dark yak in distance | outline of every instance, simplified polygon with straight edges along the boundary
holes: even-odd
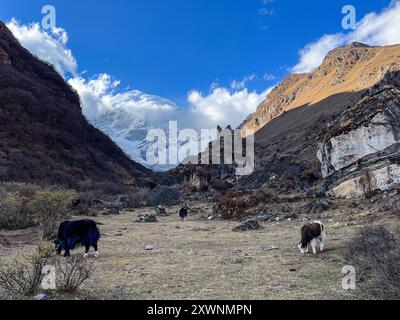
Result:
[[[70,257],[70,250],[74,249],[80,245],[85,247],[85,257],[87,257],[91,246],[94,248],[96,257],[100,256],[99,255],[98,246],[98,241],[100,238],[100,232],[95,221],[89,220],[81,220],[79,221],[74,221],[72,222],[68,221],[61,223],[59,228],[57,240],[55,241],[57,252],[60,255],[64,249],[65,251],[64,257]]]
[[[188,214],[188,212],[186,208],[181,208],[180,213],[179,211],[179,216],[183,222],[186,218],[187,220]]]

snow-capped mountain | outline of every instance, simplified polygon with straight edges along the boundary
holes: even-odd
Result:
[[[163,129],[168,135],[168,129],[169,121],[176,120],[176,116],[179,109],[174,103],[158,96],[148,95],[136,90],[112,96],[107,97],[106,105],[111,107],[104,110],[94,119],[90,120],[92,124],[106,134],[128,155],[134,160],[150,169],[157,171],[165,171],[171,169],[175,165],[150,165],[147,160],[146,154],[150,144],[145,140],[150,129]]]

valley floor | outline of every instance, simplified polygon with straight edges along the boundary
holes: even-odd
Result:
[[[168,208],[169,217],[160,217],[158,223],[148,224],[139,224],[135,222],[139,213],[154,213],[152,209],[139,210],[111,217],[101,216],[94,218],[99,223],[103,235],[100,244],[100,256],[97,260],[97,270],[94,277],[84,284],[81,294],[83,299],[211,299],[215,300],[224,299],[357,299],[367,298],[358,291],[349,292],[342,289],[342,269],[344,265],[342,254],[345,241],[352,237],[360,225],[344,223],[333,213],[326,223],[328,233],[327,250],[315,256],[311,254],[305,256],[300,254],[297,248],[300,227],[304,224],[301,217],[293,221],[283,221],[263,224],[264,230],[241,233],[231,232],[238,222],[209,221],[205,218],[211,210],[211,205],[203,204],[204,213],[192,216],[184,223],[177,219],[178,208]],[[28,252],[34,249],[36,231],[26,231],[10,232],[0,231],[0,261],[5,262],[18,252]],[[152,251],[145,251],[146,244],[154,246]],[[392,221],[382,218],[384,222],[393,225]],[[73,254],[81,253],[84,249],[79,248]]]

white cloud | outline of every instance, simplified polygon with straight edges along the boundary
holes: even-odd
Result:
[[[361,20],[356,29],[356,30],[349,35],[349,42],[355,42],[353,41],[363,42],[372,45],[391,45],[400,43],[400,34],[398,31],[400,28],[400,1],[392,1],[389,7],[385,9],[379,14],[375,13],[371,13],[367,15]]]
[[[235,80],[231,82],[231,88],[235,90],[240,90],[245,89],[248,82],[254,81],[258,79],[257,75],[255,74],[250,74],[252,75],[248,75],[243,78],[242,81],[239,81]]]
[[[334,35],[325,35],[318,40],[318,41],[314,43],[308,44],[300,51],[300,60],[296,66],[292,70],[293,72],[298,73],[303,73],[310,72],[320,65],[323,61],[328,52],[341,45],[343,45],[343,35],[339,34]]]
[[[263,79],[266,81],[271,81],[276,79],[276,76],[272,74],[266,73],[265,75],[264,73]]]
[[[235,128],[240,125],[248,115],[256,111],[257,106],[265,99],[267,95],[272,89],[271,88],[259,94],[256,92],[249,92],[246,88],[240,91],[231,91],[226,88],[217,88],[207,95],[203,95],[201,92],[193,91],[188,94],[188,100],[193,108],[194,118],[206,118],[214,129],[217,125],[225,126],[230,125]]]
[[[49,33],[45,32],[40,28],[39,23],[34,23],[26,25],[21,24],[20,22],[13,18],[7,25],[7,26],[22,45],[39,58],[52,64],[60,74],[64,75],[67,73],[76,74],[77,70],[77,63],[70,50],[66,47],[68,40],[68,36],[66,31],[60,28],[53,28]]]
[[[179,119],[183,126],[192,127],[196,129],[205,128],[214,128],[218,125],[228,125],[237,126],[251,113],[255,111],[259,103],[266,98],[267,92],[249,92],[246,87],[247,83],[258,78],[255,74],[246,75],[242,81],[232,81],[230,89],[222,87],[216,81],[211,84],[211,92],[206,95],[198,91],[192,91],[187,94],[189,108],[182,108],[177,106],[172,102],[165,99],[133,90],[121,92],[119,88],[119,82],[114,80],[109,74],[100,74],[90,79],[82,74],[77,76],[77,63],[71,51],[67,48],[68,36],[67,32],[59,27],[48,32],[40,28],[38,23],[24,25],[13,18],[7,25],[22,45],[40,58],[53,64],[60,73],[67,77],[67,72],[75,75],[67,81],[75,88],[80,95],[84,114],[91,121],[96,121],[102,115],[110,111],[123,110],[133,114],[144,122],[149,122],[154,127],[164,127],[164,122]]]
[[[85,116],[89,121],[107,134],[128,154],[138,162],[147,165],[143,153],[147,147],[145,143],[146,135],[149,129],[159,128],[164,129],[168,128],[169,121],[178,121],[179,129],[189,128],[197,130],[204,129],[216,129],[216,125],[238,127],[248,115],[254,112],[261,101],[265,99],[271,89],[261,93],[249,92],[245,85],[249,82],[259,78],[254,74],[248,75],[239,82],[232,82],[230,88],[221,87],[217,80],[210,85],[210,93],[206,94],[195,90],[191,91],[187,94],[187,107],[183,108],[164,98],[148,94],[135,90],[124,91],[120,90],[120,82],[107,74],[100,74],[91,78],[85,72],[78,74],[76,61],[71,51],[67,48],[68,36],[66,31],[62,29],[54,29],[49,32],[42,30],[38,24],[23,25],[14,19],[7,24],[21,44],[41,59],[51,63],[66,78],[68,82],[79,94],[82,104],[82,109]],[[163,170],[167,168],[154,167],[154,169]]]
[[[360,42],[372,45],[391,45],[400,43],[400,33],[397,31],[400,30],[400,0],[390,2],[392,3],[379,14],[374,12],[366,15],[357,25],[355,30],[349,33],[340,33],[322,36],[318,41],[307,45],[300,51],[300,60],[297,65],[292,68],[292,72],[301,73],[311,72],[320,65],[327,54],[333,49],[342,45],[346,45],[355,42]]]
[[[102,74],[92,79],[88,80],[78,76],[67,81],[78,91],[82,101],[84,114],[91,121],[96,121],[109,112],[122,110],[128,114],[136,117],[136,122],[149,124],[153,127],[166,128],[169,120],[178,120],[180,128],[186,128],[201,129],[214,128],[218,125],[224,126],[231,125],[236,128],[250,114],[254,112],[259,104],[264,100],[272,88],[261,93],[251,92],[246,89],[237,91],[221,87],[213,88],[211,92],[206,95],[196,90],[189,92],[187,97],[189,108],[181,108],[172,102],[157,96],[148,95],[136,90],[117,93],[119,82],[112,80],[111,75]]]
[[[170,121],[166,119],[172,119],[177,116],[179,109],[174,103],[160,97],[145,94],[137,90],[133,90],[121,92],[117,92],[120,82],[112,79],[111,75],[105,74],[101,74],[89,80],[79,76],[68,80],[69,84],[79,93],[82,102],[83,112],[88,119],[94,122],[100,119],[104,115],[111,112],[124,112],[124,114],[135,117],[135,124],[149,123],[153,125],[157,125],[164,121]]]
[[[109,75],[105,74],[102,74],[92,79],[88,80],[80,76],[75,77],[67,81],[79,93],[82,103],[83,112],[89,120],[97,120],[99,116],[111,110],[112,106],[109,102],[114,90],[117,86],[118,82],[113,81]]]
[[[275,12],[275,10],[273,9],[261,8],[260,10],[259,8],[258,14],[262,16],[272,16]]]

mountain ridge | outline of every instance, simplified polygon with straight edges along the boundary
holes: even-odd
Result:
[[[79,96],[75,91],[55,70],[51,65],[36,58],[18,42],[4,23],[0,22],[0,180],[61,185],[78,189],[99,188],[105,189],[152,184],[152,172],[131,160],[122,151],[111,139],[88,123],[83,115]]]
[[[262,103],[258,107],[256,112],[248,117],[242,125],[242,129],[251,129],[257,132],[268,123],[285,112],[306,105],[312,105],[321,101],[330,96],[341,93],[361,91],[369,88],[383,79],[386,73],[400,70],[400,45],[384,46],[370,46],[360,43],[352,43],[352,44],[334,49],[329,52],[320,66],[310,73],[298,74],[292,74],[286,77],[281,83],[277,85]]]

